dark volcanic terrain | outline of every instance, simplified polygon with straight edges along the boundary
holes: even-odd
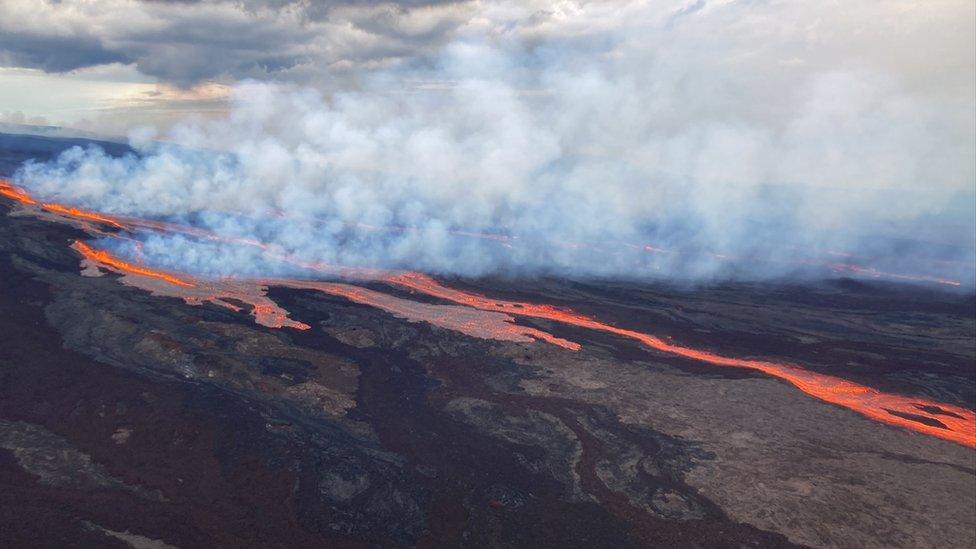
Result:
[[[268,296],[309,330],[258,326],[253,317],[209,302],[197,306],[120,283],[117,273],[81,277],[80,255],[69,245],[90,236],[79,229],[18,212],[15,200],[0,201],[0,547],[307,547],[336,546],[605,547],[702,546],[972,547],[976,542],[976,455],[972,447],[874,420],[806,394],[793,385],[754,370],[719,366],[654,350],[618,335],[541,319],[518,317],[517,323],[582,345],[578,351],[547,343],[485,339],[307,288],[270,287]],[[691,290],[634,282],[447,280],[446,285],[499,299],[566,306],[607,323],[729,356],[781,361],[890,393],[972,410],[976,399],[976,301],[971,293],[849,280],[800,285],[727,284]],[[54,153],[59,145],[45,142],[49,150],[32,152],[21,145],[4,160],[4,177],[24,158]],[[930,406],[906,419],[935,427],[954,412]],[[443,306],[442,300],[375,283],[369,287],[406,299]]]

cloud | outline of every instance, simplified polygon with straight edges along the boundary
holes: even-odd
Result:
[[[0,125],[12,125],[16,126],[21,125],[46,126],[49,125],[47,118],[35,116],[28,116],[20,111],[0,111]]]
[[[98,37],[82,35],[66,36],[5,32],[0,33],[0,49],[5,66],[38,68],[51,72],[62,72],[90,66],[121,62],[132,62],[123,52],[109,50]]]
[[[871,0],[840,10],[831,2],[499,2],[401,7],[352,2],[309,14],[310,5],[289,3],[272,14],[266,4],[201,3],[130,19],[125,34],[107,20],[85,27],[111,44],[133,43],[144,67],[188,81],[203,77],[211,64],[246,76],[262,54],[272,59],[259,74],[276,74],[275,82],[245,81],[234,86],[227,114],[178,124],[166,133],[139,133],[140,157],[110,158],[95,150],[71,150],[51,164],[27,166],[18,180],[43,197],[117,213],[179,219],[231,236],[257,238],[304,260],[472,275],[516,273],[586,276],[664,277],[683,281],[823,274],[842,252],[883,271],[961,279],[972,288],[976,255],[976,113],[972,7],[964,2],[917,3]],[[288,268],[252,249],[157,234],[146,239],[145,258],[161,265],[213,274],[270,274]],[[343,74],[355,85],[306,85]],[[53,30],[60,33],[70,19],[54,19]],[[155,134],[168,141],[160,146],[145,139]],[[238,35],[253,31],[245,46]]]
[[[51,72],[61,72],[110,63],[134,63],[142,73],[186,87],[206,80],[275,77],[290,79],[325,79],[329,66],[349,67],[365,64],[389,63],[419,54],[442,43],[462,21],[466,8],[453,2],[393,2],[215,1],[211,2],[106,0],[91,2],[76,0],[1,0],[0,11],[0,63],[6,66],[36,68]]]
[[[960,3],[934,8],[881,1],[841,14],[828,3],[708,3],[688,10],[686,3],[563,4],[541,11],[533,4],[497,2],[481,6],[455,37],[422,62],[356,70],[357,87],[330,93],[296,84],[249,82],[235,86],[228,116],[176,125],[163,146],[140,140],[141,156],[118,159],[93,151],[72,150],[52,164],[28,166],[18,180],[42,196],[116,213],[182,219],[225,235],[261,239],[303,260],[471,275],[517,273],[587,276],[665,277],[679,281],[820,274],[839,252],[889,272],[955,277],[973,285],[976,123],[969,49],[973,32],[955,18],[973,17]],[[161,265],[213,274],[270,274],[286,268],[255,250],[157,234],[147,239],[144,257]],[[941,53],[939,58],[890,57],[887,51],[908,52],[915,47]],[[889,14],[910,7],[927,17],[906,20]],[[881,23],[861,36],[851,31],[867,18]]]

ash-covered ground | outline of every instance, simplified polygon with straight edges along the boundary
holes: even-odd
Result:
[[[196,306],[119,283],[118,276],[80,277],[79,255],[68,245],[87,236],[77,228],[12,213],[14,202],[0,198],[0,491],[0,545],[18,547],[316,547],[327,546],[606,547],[688,546],[971,547],[976,543],[976,453],[973,448],[881,422],[812,397],[786,382],[749,369],[720,367],[656,351],[616,335],[544,320],[520,318],[517,322],[581,344],[579,352],[548,344],[483,339],[314,291],[271,287],[269,297],[311,328],[304,331],[257,326],[252,318],[212,304]],[[882,391],[973,410],[976,391],[976,301],[971,294],[900,284],[844,280],[802,285],[738,283],[693,289],[648,284],[538,280],[452,280],[450,285],[496,298],[566,306],[613,324],[728,355],[783,361]],[[49,139],[4,137],[3,176],[28,157],[43,157],[69,144]],[[931,410],[910,420],[935,424],[942,410]]]

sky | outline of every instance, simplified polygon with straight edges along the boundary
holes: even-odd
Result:
[[[647,36],[647,47],[662,47],[678,33],[681,41],[701,41],[703,54],[725,56],[724,62],[740,64],[756,79],[784,77],[861,66],[892,74],[906,89],[951,108],[965,107],[974,79],[974,4],[968,0],[754,1],[719,0],[601,1],[489,1],[257,0],[0,0],[0,115],[4,121],[39,121],[120,133],[135,125],[172,121],[193,112],[205,116],[225,107],[230,85],[243,79],[296,83],[329,92],[356,87],[364,73],[395,66],[422,65],[444,45],[467,35],[499,40],[519,39],[540,44],[586,42],[608,48],[621,29],[640,25],[659,36]],[[716,33],[740,35],[725,51],[710,50]]]
[[[144,156],[125,162],[82,153],[22,172],[19,179],[36,191],[117,213],[190,217],[221,229],[269,238],[310,258],[473,275],[500,271],[628,275],[636,269],[633,255],[592,258],[572,245],[596,242],[641,245],[652,235],[656,246],[696,250],[695,260],[663,258],[654,268],[682,280],[731,275],[717,256],[763,258],[748,269],[749,277],[779,276],[795,267],[800,250],[838,251],[878,258],[887,268],[929,272],[934,258],[952,260],[954,275],[972,281],[976,241],[976,7],[971,0],[806,0],[410,1],[190,0],[0,0],[0,122],[61,125],[130,138]],[[179,241],[156,245],[161,262],[205,271],[243,268],[255,261],[202,265],[212,255]],[[450,236],[459,229],[520,235],[527,243],[515,254],[478,243],[459,244]],[[348,226],[414,227],[393,237],[349,239]],[[273,212],[289,221],[254,221]]]

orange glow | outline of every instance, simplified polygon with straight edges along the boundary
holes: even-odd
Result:
[[[734,358],[671,343],[660,338],[632,330],[615,327],[569,310],[550,306],[493,299],[476,294],[445,287],[430,277],[419,273],[408,273],[387,277],[387,282],[447,300],[483,310],[505,312],[515,315],[551,320],[633,339],[657,351],[714,365],[756,370],[788,382],[804,392],[821,400],[847,408],[874,420],[902,427],[971,447],[976,447],[976,412],[957,406],[942,404],[923,398],[884,393],[869,387],[831,376],[814,372],[789,364],[758,360]],[[907,415],[923,418],[937,425],[931,425],[903,417]]]
[[[106,215],[73,207],[69,207],[56,203],[44,203],[39,205],[45,210],[49,212],[68,217],[90,221],[108,225],[121,229],[125,228],[117,219]],[[5,196],[26,205],[37,205],[38,203],[31,195],[22,189],[11,184],[5,180],[0,180],[0,195]]]
[[[0,180],[0,196],[5,196],[26,205],[33,205],[37,203],[28,193],[19,188],[14,186],[5,180]]]
[[[141,228],[166,232],[175,232],[209,240],[250,246],[262,249],[275,259],[291,263],[300,267],[350,278],[376,278],[385,274],[374,269],[341,267],[317,263],[304,263],[289,256],[278,253],[272,254],[269,245],[258,240],[240,237],[230,237],[200,228],[173,223],[112,216],[54,203],[45,203],[40,206],[50,212],[68,217],[109,225],[119,229]],[[825,267],[837,273],[848,273],[870,278],[929,283],[959,287],[960,281],[932,276],[891,273],[868,267],[847,263],[837,263],[797,260],[788,263]],[[5,180],[0,180],[0,196],[5,196],[26,205],[38,205],[37,201],[29,193]],[[510,248],[520,237],[458,230],[449,230],[450,234],[465,237],[492,240]],[[685,254],[685,252],[645,245],[623,244],[629,248],[659,254]],[[400,232],[419,231],[415,228],[395,226],[380,227],[363,224],[355,224],[359,228]],[[591,245],[572,242],[552,241],[557,246],[572,249],[591,248]],[[748,258],[739,258],[711,252],[701,252],[706,255],[722,260],[744,260]],[[852,258],[857,256],[843,252],[827,251],[831,255]],[[784,262],[751,258],[749,261]],[[937,263],[953,264],[958,262],[941,261]]]
[[[177,286],[190,288],[196,285],[170,274],[140,266],[124,261],[113,256],[106,251],[102,250],[97,250],[80,241],[75,241],[72,247],[87,259],[96,263],[105,265],[122,272],[139,275],[164,281]]]
[[[85,260],[98,267],[108,268],[123,275],[121,280],[124,284],[142,289],[158,296],[177,297],[192,305],[200,305],[206,301],[239,313],[243,308],[234,303],[240,302],[251,305],[251,314],[258,324],[273,328],[292,328],[302,330],[310,329],[309,325],[288,318],[288,313],[266,296],[266,288],[261,282],[252,280],[242,281],[230,279],[214,280],[201,280],[178,277],[172,274],[151,269],[122,260],[103,250],[96,250],[77,240],[72,247],[81,253]]]
[[[366,288],[347,284],[287,279],[274,279],[261,282],[269,285],[294,288],[315,290],[383,310],[396,316],[415,322],[422,322],[463,333],[475,337],[500,341],[527,342],[541,340],[577,352],[582,347],[577,343],[560,338],[535,328],[515,324],[512,315],[491,311],[486,311],[452,305],[435,305],[407,300]]]
[[[451,305],[434,305],[410,301],[369,289],[347,284],[287,279],[250,280],[221,279],[188,281],[167,273],[132,264],[115,257],[106,251],[93,249],[80,241],[73,245],[88,261],[133,277],[122,279],[125,283],[151,292],[155,295],[178,297],[193,305],[210,302],[237,312],[242,309],[234,302],[242,302],[252,305],[251,313],[258,324],[273,328],[287,327],[302,330],[310,329],[310,325],[289,319],[287,312],[266,296],[266,285],[318,291],[377,308],[413,322],[422,322],[485,339],[519,342],[529,342],[540,340],[575,351],[580,350],[580,345],[535,328],[517,325],[511,315]],[[154,284],[145,278],[167,283],[173,286]]]
[[[92,221],[112,226],[121,229],[126,228],[114,218],[93,212],[72,207],[68,207],[55,203],[45,203],[41,206],[46,210],[58,214],[70,217]]]
[[[312,327],[305,323],[294,321],[288,318],[288,313],[269,300],[269,303],[252,303],[253,309],[252,313],[255,317],[255,320],[258,324],[274,328],[281,328],[286,326],[301,330],[308,330]],[[236,294],[233,296],[219,296],[222,297],[240,297]]]
[[[679,345],[651,335],[610,325],[573,311],[548,305],[499,300],[443,286],[431,277],[413,272],[394,274],[379,269],[350,268],[322,263],[307,263],[273,250],[267,244],[251,239],[221,236],[203,229],[164,222],[115,217],[52,203],[40,205],[45,210],[59,215],[123,228],[138,227],[152,230],[180,232],[198,237],[259,247],[270,257],[312,270],[353,279],[379,280],[491,314],[487,315],[471,314],[458,307],[417,303],[356,286],[296,280],[250,281],[198,281],[127,262],[77,240],[73,246],[86,260],[122,273],[144,278],[134,285],[149,284],[145,279],[164,282],[177,288],[147,288],[155,293],[181,297],[189,303],[198,304],[207,301],[235,310],[241,310],[226,298],[251,304],[255,321],[265,326],[310,329],[307,324],[288,319],[288,313],[265,296],[263,284],[313,289],[379,308],[412,321],[421,321],[478,337],[508,341],[541,340],[574,351],[581,346],[538,329],[514,324],[514,316],[545,319],[631,339],[659,352],[718,366],[752,369],[788,382],[803,392],[823,401],[844,407],[871,419],[976,448],[976,413],[966,408],[938,403],[927,399],[891,394],[835,377],[806,370],[790,364],[759,360],[734,358]],[[872,268],[832,262],[829,267],[837,272],[849,272],[871,277],[930,282],[959,286],[959,282],[939,278],[885,273]],[[37,206],[37,202],[30,194],[4,180],[0,180],[0,194],[27,206]],[[647,246],[649,252],[680,253]],[[491,239],[513,239],[517,237],[495,237]]]

